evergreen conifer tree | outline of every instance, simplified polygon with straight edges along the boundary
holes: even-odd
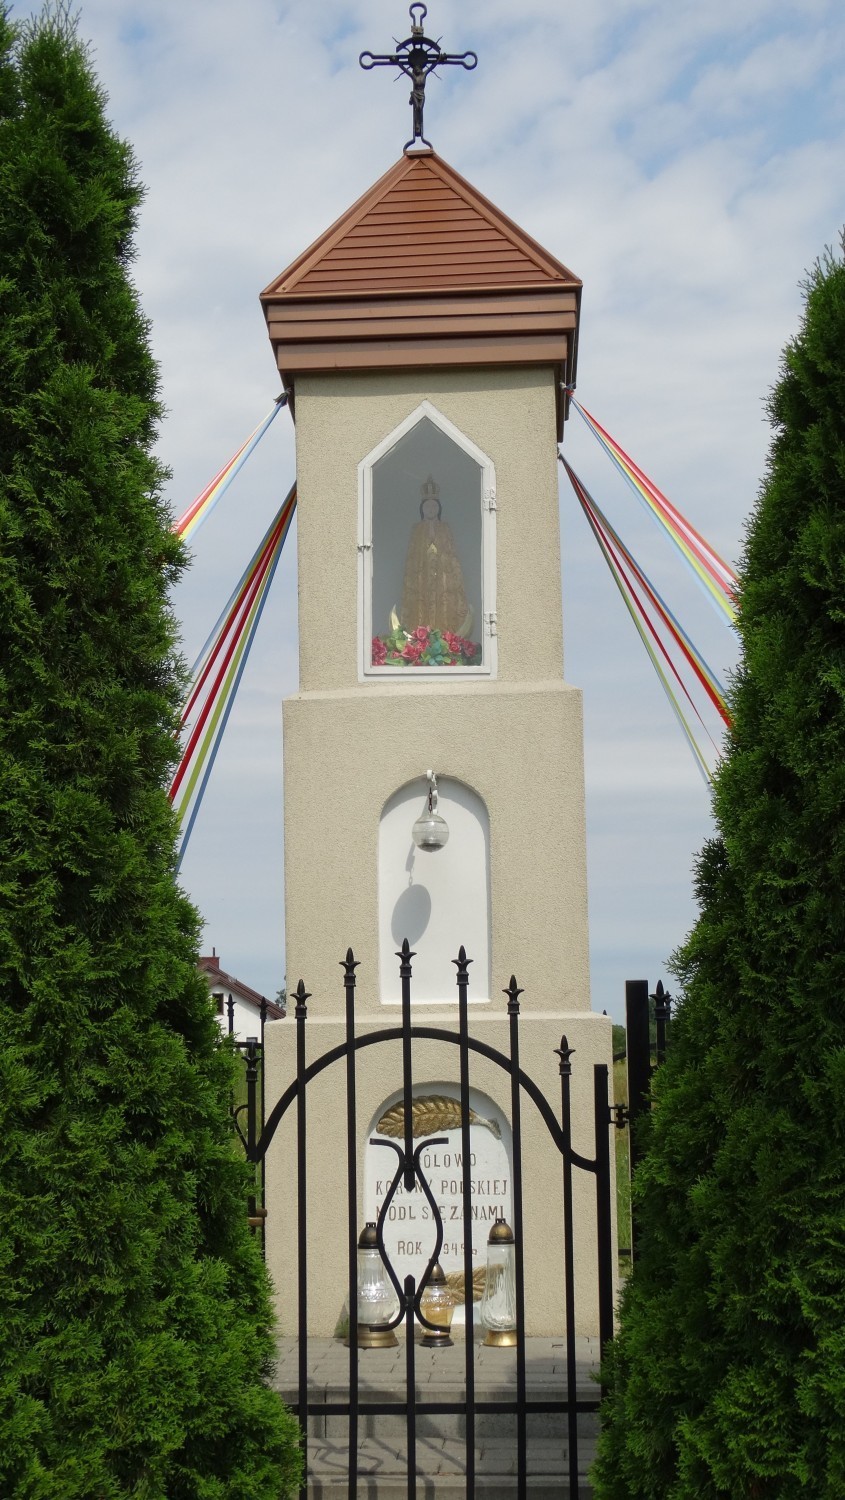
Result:
[[[198,919],[175,884],[175,820],[166,796],[181,689],[167,591],[185,562],[162,497],[164,474],[152,453],[157,421],[157,376],[129,269],[140,188],[132,153],[106,123],[104,98],[62,3],[17,31],[5,3],[0,4],[0,1038],[0,1495],[10,1500],[278,1500],[295,1486],[299,1462],[297,1427],[264,1382],[272,1354],[269,1292],[260,1256],[246,1224],[246,1168],[234,1148],[227,1106],[234,1063],[219,1034],[205,980],[197,974]]]
[[[732,690],[733,734],[715,789],[716,837],[703,849],[698,868],[699,920],[675,961],[684,996],[672,1031],[670,1057],[655,1079],[646,1154],[635,1185],[640,1231],[637,1261],[623,1301],[620,1333],[611,1358],[595,1493],[603,1500],[713,1500],[720,1498],[840,1500],[845,1493],[845,259],[829,252],[808,276],[802,329],[786,350],[769,409],[775,432],[765,481],[747,536],[742,570],[740,628],[743,659]]]

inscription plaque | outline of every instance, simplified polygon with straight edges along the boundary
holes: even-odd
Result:
[[[455,1084],[432,1083],[414,1086],[414,1144],[429,1136],[445,1137],[447,1143],[425,1149],[419,1160],[442,1218],[444,1236],[439,1261],[456,1296],[463,1302],[464,1246],[463,1152],[460,1125],[459,1090]],[[470,1088],[470,1210],[472,1218],[472,1254],[476,1292],[480,1295],[486,1263],[488,1231],[499,1216],[511,1221],[512,1179],[511,1133],[507,1119],[489,1097]],[[419,1186],[410,1194],[400,1185],[389,1207],[384,1229],[385,1243],[400,1282],[410,1273],[420,1280],[436,1243],[436,1226],[431,1208]],[[369,1129],[365,1151],[364,1190],[364,1218],[376,1220],[399,1164],[395,1151],[369,1141],[393,1139],[402,1144],[404,1121],[401,1091],[388,1097]]]

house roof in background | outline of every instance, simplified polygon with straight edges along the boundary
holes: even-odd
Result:
[[[211,989],[221,988],[230,991],[235,997],[260,1009],[263,1002],[267,1006],[266,1016],[268,1020],[280,1019],[286,1016],[286,1011],[278,1005],[225,971],[221,967],[219,958],[214,951],[210,956],[200,956],[198,966],[207,975]]]

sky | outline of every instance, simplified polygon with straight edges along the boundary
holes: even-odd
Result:
[[[735,562],[765,468],[769,434],[765,405],[785,343],[799,328],[802,277],[845,222],[845,13],[840,0],[587,0],[431,0],[425,29],[451,52],[477,51],[476,71],[447,70],[427,88],[426,133],[443,157],[584,281],[577,395],[723,556]],[[268,410],[280,386],[257,294],[397,159],[411,131],[407,81],[357,66],[360,50],[388,51],[410,28],[400,0],[239,0],[84,0],[80,20],[116,129],[134,145],[147,195],[140,219],[134,275],[148,318],[167,413],[158,443],[179,515]],[[592,1005],[622,1017],[625,978],[667,979],[667,960],[693,924],[695,853],[711,832],[710,798],[568,485],[561,493],[566,678],[584,691]],[[215,947],[225,968],[271,998],[284,981],[281,701],[297,689],[295,536],[290,537],[180,876],[205,919],[204,951]],[[192,660],[295,474],[294,428],[284,412],[193,544],[193,563],[175,597],[186,656]],[[718,670],[736,662],[736,644],[575,416],[565,436],[565,454]]]

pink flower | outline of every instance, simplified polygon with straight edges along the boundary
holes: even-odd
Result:
[[[424,646],[428,644],[430,632],[428,627],[421,626],[415,628],[411,634],[411,640],[419,642]]]
[[[419,642],[412,639],[407,644],[401,654],[411,665],[418,664],[423,653],[423,647]]]
[[[471,660],[476,655],[477,649],[476,645],[468,641],[464,640],[462,644],[464,654]]]
[[[384,643],[378,638],[374,638],[372,642],[372,664],[376,666],[384,665],[387,657],[387,649]]]
[[[461,646],[461,638],[451,632],[443,630],[442,637],[449,651],[454,655],[460,654]]]

